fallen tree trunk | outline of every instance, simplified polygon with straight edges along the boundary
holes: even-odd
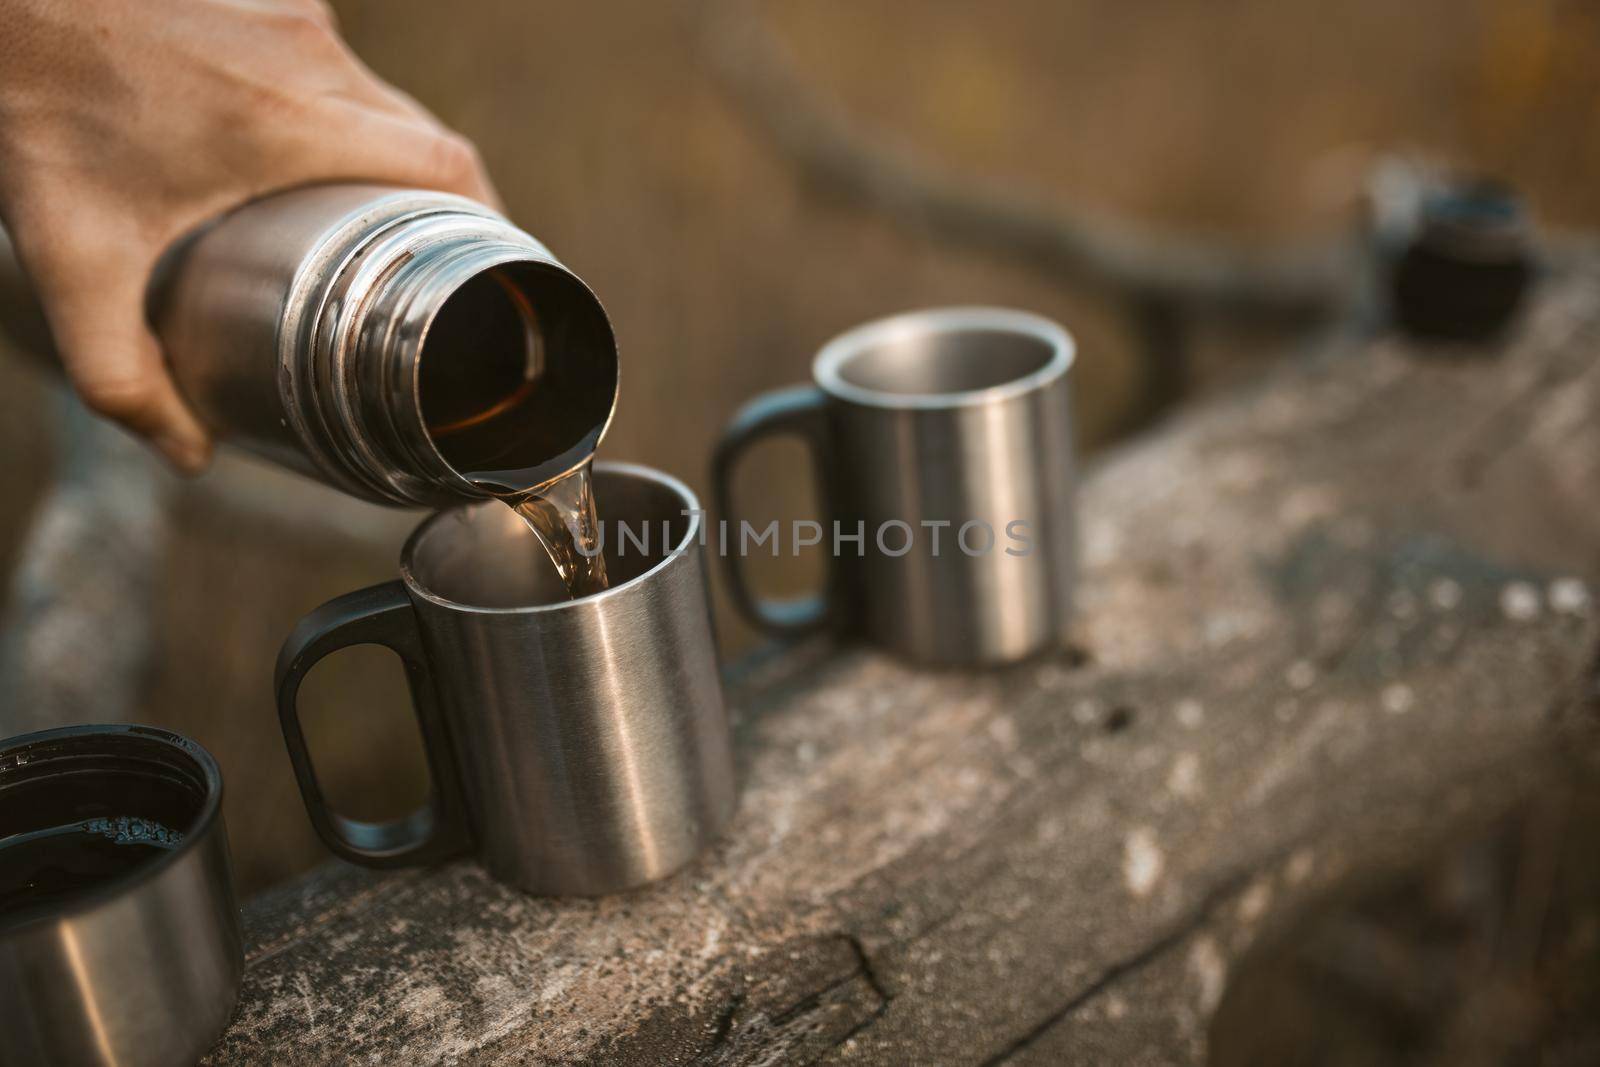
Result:
[[[1596,420],[1600,292],[1592,264],[1546,284],[1531,318],[1495,359],[1424,358],[1391,340],[1337,346],[1187,415],[1097,464],[1081,489],[1084,558],[1079,651],[988,674],[923,674],[871,653],[812,643],[742,664],[729,679],[741,759],[742,808],[725,841],[689,871],[646,891],[598,900],[534,900],[494,883],[471,862],[383,876],[334,865],[258,899],[248,909],[249,963],[239,1016],[210,1062],[635,1062],[794,1063],[1190,1062],[1204,1058],[1208,1021],[1242,952],[1336,881],[1413,861],[1458,825],[1507,809],[1593,750],[1596,620],[1590,592],[1600,563],[1600,420]]]

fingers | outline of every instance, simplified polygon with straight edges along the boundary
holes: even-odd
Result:
[[[500,210],[504,204],[493,185],[476,147],[469,139],[432,121],[413,119],[399,124],[412,129],[414,141],[407,146],[395,141],[401,152],[393,161],[398,169],[392,180],[463,195]]]
[[[424,168],[417,179],[424,185],[458,193],[502,211],[503,203],[488,174],[477,147],[472,141],[453,131],[440,127],[434,131],[436,137],[422,162]]]
[[[457,193],[500,210],[503,206],[473,142],[441,125],[424,111],[390,104],[380,110],[365,101],[338,99],[329,101],[320,122],[296,131],[294,136],[301,141],[301,165],[314,170],[316,179],[370,180]]]
[[[339,145],[348,165],[357,151],[365,153],[366,163],[354,177],[416,185],[461,194],[503,211],[503,204],[472,141],[450,129],[412,96],[376,76],[335,33],[334,38],[349,65],[349,75],[324,117],[331,129],[323,144]]]
[[[45,305],[65,369],[84,402],[95,411],[118,422],[149,441],[181,472],[193,474],[205,469],[211,454],[210,438],[178,392],[143,316],[143,296],[149,270],[127,271],[123,280],[112,281],[100,270],[78,274],[66,286],[44,287]]]
[[[465,137],[442,126],[418,121],[416,125],[416,143],[404,158],[409,167],[408,180],[423,187],[457,193],[497,208],[501,206],[501,201],[489,178],[476,146]]]

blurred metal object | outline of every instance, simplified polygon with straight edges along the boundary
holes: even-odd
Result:
[[[419,365],[430,328],[449,298],[475,279],[495,271],[536,314],[548,371],[578,366],[599,385],[561,398],[561,409],[585,424],[587,446],[575,461],[561,448],[548,458],[563,465],[552,478],[586,460],[609,422],[616,399],[616,348],[605,313],[591,291],[539,242],[484,206],[456,195],[369,185],[340,184],[300,188],[245,205],[181,242],[165,256],[150,289],[151,316],[180,389],[205,423],[220,438],[365,499],[388,504],[443,506],[489,495],[448,464],[426,426]],[[43,316],[15,287],[21,276],[13,264],[0,269],[0,310],[20,343],[39,348]]]
[[[1492,341],[1512,324],[1539,270],[1540,251],[1529,207],[1517,191],[1495,180],[1468,176],[1414,161],[1391,160],[1375,171],[1371,185],[1373,228],[1382,276],[1382,302],[1394,324],[1411,337],[1423,340],[1468,343]]]
[[[334,853],[354,862],[382,866],[431,861],[473,847],[492,875],[527,891],[547,895],[595,895],[623,890],[663,877],[687,863],[718,835],[734,809],[734,785],[730,738],[712,632],[697,499],[684,484],[642,466],[597,464],[593,475],[606,526],[652,539],[644,550],[620,536],[607,549],[610,590],[571,601],[519,515],[496,502],[438,514],[418,527],[401,554],[402,580],[343,596],[306,615],[285,643],[277,669],[278,701],[286,740],[313,824]],[[298,720],[297,695],[302,678],[323,656],[358,642],[386,644],[404,660],[434,780],[430,807],[389,823],[358,822],[333,812],[323,798]]]
[[[1391,296],[1397,324],[1413,337],[1470,342],[1490,340],[1503,332],[1513,321],[1535,276],[1532,227],[1522,200],[1513,191],[1495,184],[1478,182],[1435,191],[1424,201],[1419,227],[1392,265]]]
[[[0,838],[82,819],[143,814],[139,791],[155,787],[175,796],[188,820],[180,844],[102,884],[86,887],[57,904],[0,914],[0,1065],[20,1067],[166,1067],[197,1062],[226,1027],[238,996],[243,966],[241,936],[221,809],[221,777],[213,758],[198,745],[178,735],[144,726],[77,726],[0,740]],[[56,794],[53,803],[40,802],[42,790],[70,778],[70,791]]]
[[[832,545],[829,590],[813,602],[791,603],[766,601],[750,591],[736,550],[723,554],[735,602],[750,619],[774,634],[792,634],[828,626],[857,628],[871,641],[919,663],[968,666],[1012,661],[1064,643],[1071,614],[1075,566],[1073,467],[1068,381],[1075,345],[1061,326],[1033,314],[994,308],[950,308],[909,313],[869,323],[828,342],[813,362],[815,385],[759,397],[735,415],[714,456],[714,484],[720,518],[732,521],[731,484],[735,465],[749,446],[772,435],[797,435],[811,446]]]

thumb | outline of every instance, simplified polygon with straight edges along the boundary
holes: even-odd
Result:
[[[113,270],[103,265],[62,278],[60,284],[41,286],[47,316],[67,374],[86,405],[145,438],[182,472],[194,475],[208,464],[211,448],[208,434],[178,392],[144,316],[144,288],[150,272],[148,268],[135,270],[118,263]]]

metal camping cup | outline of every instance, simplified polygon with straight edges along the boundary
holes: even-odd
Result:
[[[402,579],[335,599],[303,618],[284,645],[276,670],[279,712],[289,751],[312,822],[332,851],[354,862],[377,866],[410,865],[473,849],[494,877],[542,895],[594,895],[627,889],[665,876],[687,863],[722,830],[735,805],[730,741],[710,617],[698,502],[683,483],[643,466],[596,464],[593,490],[601,511],[610,589],[571,601],[545,553],[514,510],[493,501],[437,514],[415,530],[401,553]],[[434,786],[428,806],[406,818],[386,823],[357,822],[332,811],[325,802],[297,720],[296,695],[305,672],[330,651],[360,643],[386,644],[404,660]]]
[[[771,633],[793,634],[833,625],[858,627],[869,640],[917,662],[935,665],[972,665],[1013,661],[1064,641],[1069,621],[1075,572],[1072,452],[1067,374],[1074,357],[1074,342],[1061,326],[1030,313],[992,308],[949,308],[902,314],[863,325],[827,343],[813,362],[814,384],[768,394],[746,405],[730,423],[713,457],[718,514],[731,523],[737,515],[730,502],[733,468],[750,444],[775,435],[798,436],[811,447],[823,516],[821,541],[829,552],[829,579],[823,595],[808,601],[771,601],[750,590],[737,550],[723,553],[732,594],[742,613]]]
[[[224,1031],[237,999],[243,966],[241,937],[222,814],[220,773],[212,757],[192,741],[164,730],[124,724],[66,727],[0,740],[0,1063],[9,1067],[165,1067],[196,1062]]]

